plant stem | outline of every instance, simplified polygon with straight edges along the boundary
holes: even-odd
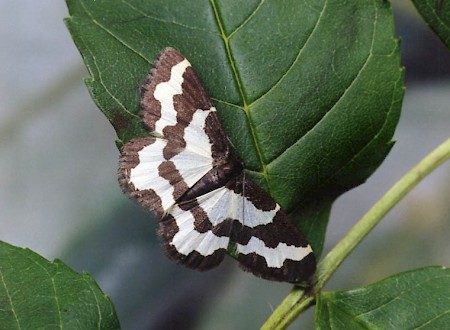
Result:
[[[295,320],[299,313],[306,309],[314,303],[315,298],[311,296],[306,296],[303,289],[298,287],[294,286],[290,293],[286,297],[280,304],[277,308],[261,328],[261,330],[284,329]]]
[[[311,292],[319,293],[333,273],[357,245],[381,220],[395,205],[427,175],[448,159],[450,158],[450,139],[448,139],[428,155],[398,181],[356,224],[347,234],[324,258],[318,265]],[[262,327],[262,329],[285,329],[302,312],[314,302],[314,298],[310,296],[305,296],[302,290],[294,288],[286,297],[277,308]]]

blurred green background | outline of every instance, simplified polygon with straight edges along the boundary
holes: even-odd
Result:
[[[49,259],[60,258],[77,271],[86,270],[94,276],[104,291],[112,297],[124,329],[253,329],[259,327],[290,289],[290,285],[261,280],[239,270],[233,261],[227,261],[217,269],[206,273],[198,273],[175,265],[166,258],[157,241],[153,217],[143,212],[122,194],[116,178],[118,156],[113,129],[93,103],[82,81],[87,72],[63,22],[68,10],[63,1],[0,1],[0,240],[36,251]],[[406,67],[406,93],[400,122],[395,136],[397,143],[386,160],[367,183],[345,194],[333,206],[325,249],[325,254],[383,194],[394,183],[410,168],[450,135],[450,53],[424,24],[408,1],[395,1],[396,29],[402,40],[402,62]],[[427,265],[450,265],[450,164],[444,164],[402,201],[354,252],[328,284],[326,290],[347,289],[371,283],[398,272]],[[308,328],[312,327],[312,310],[298,322]]]

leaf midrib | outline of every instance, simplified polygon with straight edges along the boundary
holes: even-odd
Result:
[[[256,151],[257,155],[262,167],[262,174],[267,186],[269,193],[272,191],[268,177],[267,165],[265,163],[261,149],[260,149],[253,121],[251,120],[249,103],[245,96],[242,85],[242,81],[236,69],[235,62],[231,52],[230,44],[229,43],[230,37],[234,35],[237,30],[241,28],[245,24],[255,15],[257,11],[262,5],[263,1],[262,0],[257,7],[248,18],[243,21],[238,27],[227,36],[224,29],[222,20],[215,2],[215,0],[210,0],[211,5],[217,25],[218,25],[222,40],[223,40],[227,53],[227,57],[229,61],[242,101],[243,106],[242,109],[246,116],[247,121],[249,125],[253,141]]]
[[[270,194],[273,195],[273,192],[270,181],[268,167],[274,161],[266,162],[257,138],[255,126],[251,118],[250,113],[251,108],[274,90],[284,79],[288,75],[292,68],[298,61],[306,45],[317,28],[327,5],[328,0],[325,1],[321,10],[318,18],[313,29],[309,35],[306,42],[300,49],[295,59],[283,75],[279,78],[275,84],[270,87],[267,91],[255,100],[249,102],[246,98],[243,88],[243,84],[235,65],[230,46],[229,41],[231,37],[253,18],[259,10],[265,1],[266,0],[262,0],[247,18],[243,20],[243,22],[228,35],[226,35],[220,15],[216,5],[215,0],[210,0],[216,21],[220,31],[220,36],[224,42],[227,53],[227,57],[229,61],[242,101],[243,107],[235,106],[244,111],[247,121],[249,125],[253,141],[259,161],[261,165],[262,171],[257,171],[256,173],[262,174],[267,187]],[[277,159],[299,141],[296,142],[278,155],[275,159]]]

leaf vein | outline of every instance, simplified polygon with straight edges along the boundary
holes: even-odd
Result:
[[[87,46],[86,46],[86,50],[89,52],[91,56],[96,69],[97,69],[99,80],[100,85],[103,87],[106,92],[125,112],[134,117],[139,118],[139,116],[133,113],[126,108],[124,104],[122,104],[106,86],[103,79],[101,71],[97,63],[96,57]],[[81,4],[85,11],[91,18],[93,23],[100,27],[103,30],[109,34],[115,39],[121,43],[126,47],[135,52],[146,60],[149,61],[142,55],[138,53],[128,46],[100,24],[94,19],[87,9],[83,1],[80,1]],[[83,40],[83,39],[80,35],[80,39]],[[88,44],[83,42],[86,45]]]
[[[236,33],[244,26],[254,17],[261,7],[265,2],[265,0],[261,0],[250,15],[237,27],[228,35],[228,39],[231,39],[234,34]]]
[[[125,0],[121,0],[121,2],[128,6],[135,11],[142,15],[146,18],[149,18],[156,21],[163,23],[176,25],[185,28],[193,30],[200,31],[215,35],[220,35],[217,33],[213,32],[209,30],[196,27],[181,23],[174,20],[171,21],[162,19],[155,16],[149,14],[143,11],[132,5],[132,4]]]
[[[417,284],[413,286],[410,286],[406,289],[401,291],[394,297],[388,301],[373,309],[357,315],[359,317],[372,313],[375,311],[379,310],[397,300],[402,300],[401,296],[402,296],[410,292],[415,290],[416,288],[421,286],[429,282],[437,279],[438,278],[444,278],[449,276],[438,276],[436,277],[430,278]],[[405,300],[407,299],[402,299]]]
[[[390,106],[389,110],[386,114],[385,120],[383,124],[378,131],[361,149],[348,161],[338,170],[331,176],[325,181],[329,181],[331,180],[335,177],[339,175],[340,171],[341,171],[357,157],[376,139],[377,139],[380,134],[385,126],[388,120],[389,116],[393,109],[392,105],[394,104],[394,94],[396,93],[392,93],[391,105]]]
[[[89,48],[86,48],[89,53],[90,53],[98,73],[99,80],[98,81],[105,91],[111,98],[113,101],[117,103],[120,108],[125,112],[131,116],[138,118],[140,117],[129,110],[126,107],[120,100],[116,98],[112,92],[108,89],[104,82],[101,71],[97,63],[95,55],[93,54]],[[84,39],[81,36],[80,39]],[[94,76],[93,79],[95,80]]]
[[[326,0],[323,6],[319,16],[315,24],[313,29],[304,44],[299,50],[294,60],[283,75],[263,94],[255,100],[250,104],[249,103],[249,107],[253,106],[263,99],[273,91],[288,75],[300,59],[301,55],[317,29],[327,6],[328,0]]]
[[[444,21],[435,9],[428,1],[426,4],[426,6],[430,8],[430,9],[433,13],[438,21],[438,23],[442,26],[448,31],[450,31],[450,27],[445,20]]]
[[[18,329],[22,329],[20,323],[18,316],[16,313],[11,295],[9,292],[8,288],[4,279],[2,271],[0,267],[0,278],[4,288],[5,288],[7,298],[9,303],[11,307],[11,310],[13,314],[15,320],[17,324]]]
[[[318,125],[325,120],[336,107],[344,98],[357,80],[373,56],[372,49],[373,51],[375,36],[375,32],[376,18],[375,20],[372,35],[372,39],[370,48],[367,57],[365,61],[349,85],[344,91],[338,99],[333,105],[314,126],[307,131],[302,137],[293,144],[287,148],[271,161],[268,165],[273,163],[278,160],[289,152],[292,148],[300,143],[310,134],[311,134]]]
[[[83,275],[83,280],[88,286],[90,288],[96,302],[97,311],[98,317],[98,321],[97,323],[98,329],[101,329],[102,317],[99,300],[97,298],[97,294],[96,296],[95,291],[92,287],[89,281],[87,281],[84,274]]]
[[[91,18],[92,22],[100,28],[107,33],[114,39],[121,43],[122,45],[138,55],[149,63],[153,62],[147,58],[141,53],[129,45],[123,40],[119,38],[111,31],[104,26],[99,22],[98,22],[87,8],[84,2],[84,0],[81,0],[80,2],[83,8],[89,17]]]
[[[450,315],[450,310],[448,310],[444,312],[438,315],[437,315],[433,318],[418,326],[414,329],[420,329],[424,327],[429,325],[435,321],[440,319],[448,315]]]
[[[241,110],[245,110],[244,109],[242,106],[222,100],[212,97],[210,97],[211,99],[212,100],[216,102],[220,103],[233,107],[237,108]]]
[[[31,258],[29,254],[25,255],[25,256],[29,261],[37,266],[37,267],[42,269],[48,276],[51,282],[55,302],[57,309],[59,321],[59,328],[61,329],[63,328],[62,323],[62,318],[61,309],[57,295],[57,291],[54,279],[54,276],[42,265],[32,258]],[[50,266],[56,267],[56,273],[57,275],[58,267],[53,262]],[[22,252],[25,253],[25,252],[26,251]]]

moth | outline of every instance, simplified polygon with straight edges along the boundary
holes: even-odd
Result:
[[[140,105],[140,114],[143,125],[149,130],[149,135],[133,139],[122,147],[119,168],[119,181],[124,191],[143,208],[156,214],[159,220],[158,234],[169,257],[179,263],[200,271],[208,270],[220,264],[227,253],[239,261],[241,268],[265,279],[290,282],[296,282],[307,279],[315,272],[316,262],[311,247],[286,214],[270,195],[245,176],[243,162],[232,155],[231,147],[212,102],[188,60],[174,48],[165,48],[158,56],[142,87]]]

